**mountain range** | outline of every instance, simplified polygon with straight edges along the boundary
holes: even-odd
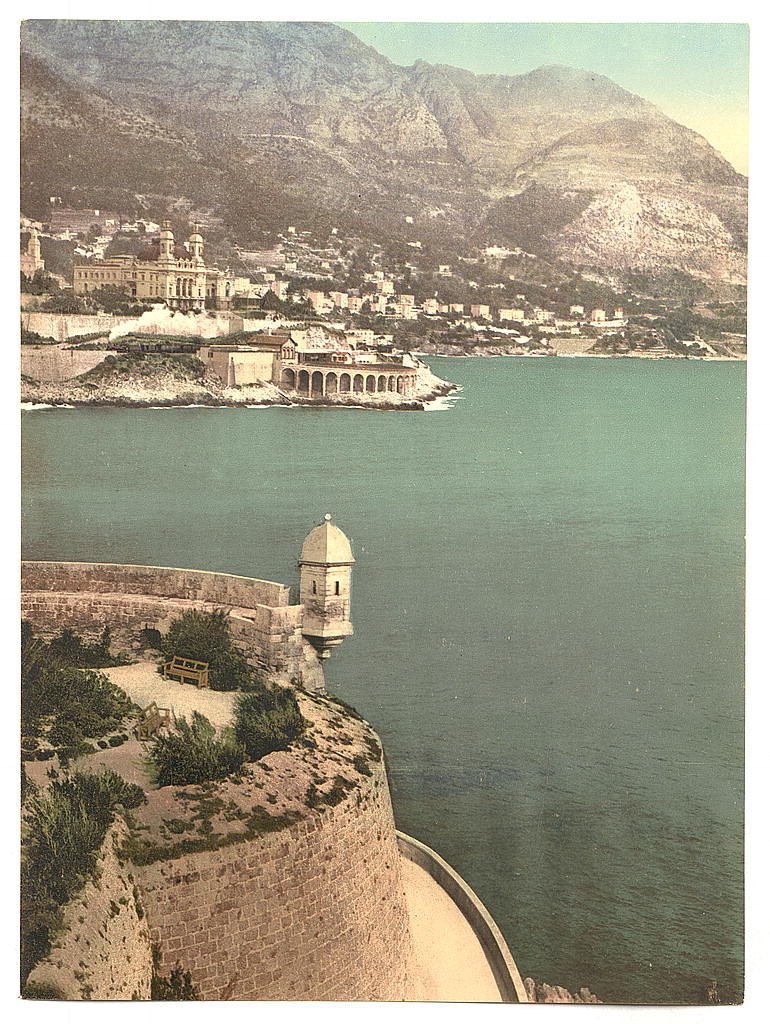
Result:
[[[452,255],[470,244],[504,244],[602,271],[675,269],[706,280],[745,283],[747,182],[705,139],[602,75],[570,67],[548,66],[519,76],[479,75],[447,65],[396,65],[347,31],[331,23],[76,21],[25,21],[22,30],[22,205],[37,216],[51,195],[65,195],[84,206],[133,205],[139,198],[168,206],[180,203],[220,221],[228,237],[246,246],[296,221],[319,231],[331,225],[377,241],[422,241],[424,247]]]

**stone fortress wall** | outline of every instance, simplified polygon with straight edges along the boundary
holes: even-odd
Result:
[[[225,780],[199,797],[219,805],[208,829],[184,830],[184,843],[171,825],[183,813],[193,825],[195,808],[186,808],[192,786],[169,786],[147,792],[148,803],[132,812],[130,834],[120,819],[108,834],[101,852],[100,877],[66,907],[67,929],[47,958],[32,971],[31,983],[54,988],[62,998],[149,999],[153,948],[158,974],[166,978],[177,967],[190,972],[193,983],[204,999],[404,1000],[414,997],[414,952],[396,832],[381,745],[368,724],[327,697],[297,691],[301,709],[313,738],[311,745],[271,753],[240,776]],[[346,782],[337,800],[307,801],[307,787],[312,780],[325,792],[333,780]],[[256,832],[243,831],[243,817],[233,813],[234,801],[247,813],[262,809],[263,819]],[[356,764],[358,756],[366,760],[365,770]],[[264,825],[276,814],[275,828]],[[88,771],[88,758],[78,767]]]
[[[402,1000],[410,997],[412,949],[389,791],[381,761],[338,806],[315,812],[285,830],[211,852],[192,854],[139,869],[152,937],[161,949],[160,972],[167,975],[178,963],[189,970],[204,999]]]
[[[153,945],[158,949],[158,974],[167,976],[178,966],[189,973],[202,999],[403,1001],[412,995],[412,948],[391,804],[382,762],[338,806],[323,808],[284,830],[220,848],[137,867],[114,849],[127,834],[121,821],[110,830],[102,850],[100,879],[72,901],[66,912],[67,930],[59,945],[30,975],[31,984],[54,987],[63,999],[150,999]]]
[[[177,966],[189,973],[204,999],[353,999],[402,1000],[413,995],[411,934],[399,872],[399,857],[385,771],[381,762],[338,807],[325,808],[283,830],[215,850],[139,866],[124,860],[116,848],[127,837],[124,823],[117,822],[102,845],[98,883],[91,883],[66,909],[67,930],[56,949],[29,975],[31,984],[54,987],[63,999],[149,999],[153,945],[159,950],[158,973],[167,977]]]
[[[290,588],[281,584],[228,574],[173,568],[97,563],[27,561],[22,563],[22,614],[42,636],[51,636],[67,626],[87,636],[96,635],[106,624],[112,632],[116,647],[128,646],[142,628],[167,630],[172,620],[188,609],[211,610],[219,608],[228,610],[233,637],[250,660],[279,679],[301,678],[307,689],[323,689],[323,676],[315,651],[302,634],[303,606],[290,604]]]
[[[219,783],[215,824],[175,847],[179,816],[189,814],[185,786],[148,791],[148,805],[136,811],[129,847],[120,846],[128,835],[121,820],[109,832],[102,851],[100,878],[66,908],[69,927],[58,946],[32,973],[30,981],[55,988],[64,998],[149,999],[153,947],[158,955],[157,972],[166,977],[179,965],[206,999],[403,1000],[417,998],[416,961],[400,858],[412,859],[440,884],[467,920],[483,947],[503,1001],[528,1001],[518,973],[499,930],[470,889],[433,851],[396,831],[381,745],[371,726],[324,695],[299,691],[300,708],[315,737],[309,747],[270,754],[245,776]],[[129,637],[145,626],[162,629],[185,608],[227,608],[235,636],[256,662],[287,678],[302,672],[306,690],[324,691],[319,655],[331,638],[315,637],[315,647],[301,634],[305,605],[290,605],[290,589],[282,584],[219,573],[183,569],[98,563],[24,562],[22,586],[23,614],[43,636],[71,626],[89,636],[108,625],[116,638]],[[328,520],[307,537],[300,562],[324,562],[335,580],[351,549],[339,550]],[[242,831],[242,816],[227,811],[233,800],[258,819],[253,831]],[[310,790],[342,784],[338,800],[309,800]],[[316,667],[310,686],[304,670]],[[277,814],[276,828],[264,826]]]

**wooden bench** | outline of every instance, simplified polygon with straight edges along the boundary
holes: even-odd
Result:
[[[159,729],[169,724],[171,716],[170,709],[164,708],[159,708],[155,702],[153,702],[139,713],[136,729],[137,738],[142,739],[149,739],[159,731]]]
[[[205,688],[209,687],[208,676],[209,663],[178,657],[174,657],[163,665],[162,672],[163,676],[183,683],[192,681],[199,688]]]

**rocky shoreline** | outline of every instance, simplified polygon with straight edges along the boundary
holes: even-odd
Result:
[[[581,987],[575,995],[560,985],[552,986],[546,983],[538,983],[528,976],[524,981],[524,985],[531,1003],[556,1003],[601,1004],[601,1000],[586,987]]]
[[[182,380],[170,373],[131,376],[121,375],[97,382],[77,378],[61,382],[37,381],[23,375],[21,383],[21,403],[28,408],[41,407],[77,408],[82,407],[155,408],[202,407],[221,408],[247,408],[277,406],[300,406],[357,408],[391,411],[424,411],[429,404],[458,390],[457,385],[437,378],[426,369],[419,374],[418,389],[414,395],[402,398],[389,393],[359,395],[349,394],[315,398],[281,390],[274,385],[266,383],[227,387],[215,375],[207,375],[196,381]]]

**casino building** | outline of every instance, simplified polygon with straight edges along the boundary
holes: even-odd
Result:
[[[172,309],[229,308],[234,292],[234,278],[218,268],[206,266],[203,258],[204,240],[195,225],[186,246],[175,243],[170,221],[165,220],[159,235],[137,254],[113,255],[98,261],[74,264],[74,293],[84,295],[106,286],[120,287],[139,302],[155,303],[161,301]]]

